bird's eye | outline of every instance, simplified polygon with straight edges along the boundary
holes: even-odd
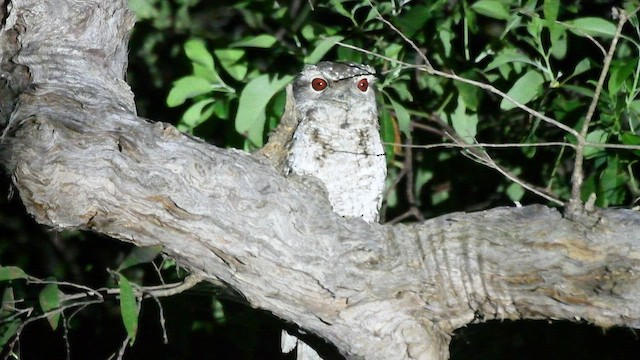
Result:
[[[363,92],[366,92],[369,86],[369,83],[367,79],[360,79],[357,84],[357,88]]]
[[[327,86],[327,81],[321,78],[314,78],[311,82],[311,87],[316,91],[320,91],[324,90]]]

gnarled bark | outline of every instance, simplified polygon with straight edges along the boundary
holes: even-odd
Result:
[[[8,155],[4,160],[27,210],[41,223],[57,228],[79,228],[98,232],[139,245],[160,245],[183,266],[206,279],[224,282],[241,294],[252,306],[266,309],[334,343],[347,358],[380,359],[446,359],[449,334],[469,322],[493,319],[582,319],[603,326],[640,327],[640,240],[640,214],[626,210],[608,210],[593,214],[592,223],[567,221],[556,210],[540,206],[495,209],[471,214],[455,213],[418,224],[385,226],[334,215],[322,190],[312,181],[297,177],[285,178],[261,157],[234,150],[223,150],[177,132],[172,126],[136,118],[132,93],[124,81],[128,34],[134,22],[124,0],[14,0],[8,4],[1,36],[3,78],[9,84],[1,90],[3,110],[11,111],[3,142]]]

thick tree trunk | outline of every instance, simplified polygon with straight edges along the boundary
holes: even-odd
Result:
[[[220,149],[182,134],[169,125],[151,122],[136,117],[132,93],[124,81],[128,34],[134,22],[124,0],[17,0],[6,3],[0,42],[2,78],[7,84],[1,89],[3,114],[11,114],[2,142],[8,157],[3,160],[28,211],[41,223],[57,228],[87,229],[140,245],[162,244],[165,252],[191,271],[206,279],[224,282],[241,294],[253,306],[266,309],[334,343],[347,358],[380,359],[447,359],[449,337],[452,331],[470,322],[493,319],[581,319],[603,326],[640,326],[640,214],[627,210],[609,210],[593,214],[591,223],[566,221],[556,210],[540,206],[502,208],[471,214],[456,213],[413,225],[384,226],[334,215],[321,189],[311,180],[296,177],[284,178],[261,157],[234,150]]]

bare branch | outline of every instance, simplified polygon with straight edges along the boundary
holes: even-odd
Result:
[[[551,142],[529,143],[503,143],[499,144],[491,143],[456,143],[452,143],[420,144],[409,144],[387,143],[383,143],[386,145],[390,145],[405,148],[425,149],[444,148],[459,148],[463,149],[470,148],[517,148],[540,147],[562,146],[575,147],[574,144],[562,142]]]
[[[591,120],[595,112],[603,86],[609,71],[609,68],[624,26],[628,20],[628,16],[624,10],[620,9],[619,12],[620,15],[615,34],[612,40],[607,54],[604,60],[604,62],[595,91],[587,112],[580,132],[580,136],[577,136],[578,143],[575,149],[576,151],[574,162],[574,167],[571,180],[571,197],[567,209],[567,215],[571,217],[575,216],[582,211],[582,203],[581,196],[582,186],[584,179],[584,172],[583,168],[585,144]]]
[[[520,178],[503,167],[497,164],[487,152],[478,147],[466,147],[467,152],[462,152],[462,154],[483,165],[496,170],[511,181],[519,184],[524,188],[537,195],[560,206],[564,206],[563,202],[555,197],[545,189],[541,188],[526,181]],[[467,143],[456,132],[451,126],[436,116],[431,116],[429,119],[439,124],[445,131],[446,137],[453,141],[458,147],[462,147]]]

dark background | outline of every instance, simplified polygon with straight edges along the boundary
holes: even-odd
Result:
[[[152,3],[158,8],[167,7],[168,11],[141,20],[133,33],[128,79],[136,96],[139,114],[157,121],[176,123],[186,108],[167,108],[165,99],[173,81],[191,71],[189,63],[182,53],[182,44],[190,37],[197,36],[206,39],[210,48],[225,47],[231,39],[261,33],[280,34],[299,31],[288,17],[270,19],[273,2],[194,1],[195,5],[180,13],[184,8],[177,2],[160,0]],[[163,344],[157,304],[149,299],[143,303],[138,337],[134,346],[127,351],[125,359],[286,359],[279,353],[280,333],[283,326],[291,328],[270,314],[227,299],[211,286],[200,285],[174,297],[161,299],[169,342]],[[114,280],[107,270],[116,268],[131,249],[131,245],[91,233],[74,231],[56,232],[35,223],[22,206],[18,194],[12,194],[9,177],[3,176],[0,182],[0,264],[19,266],[29,274],[41,278],[52,277],[93,287],[115,286]],[[451,359],[640,359],[640,342],[634,330],[621,328],[601,329],[588,324],[563,321],[493,321],[471,325],[455,332],[451,349]],[[118,300],[112,299],[104,303],[90,306],[69,318],[68,335],[60,328],[53,332],[46,321],[38,321],[26,327],[14,349],[24,359],[66,359],[65,335],[70,346],[70,359],[106,359],[119,349],[126,334],[120,318]],[[434,179],[426,187],[427,191],[438,191],[444,185],[451,195],[435,208],[425,201],[419,210],[427,218],[453,211],[476,210],[509,204],[508,196],[498,189],[504,180],[497,174],[465,159],[454,151],[446,161],[437,160],[438,154],[425,152],[415,157],[433,167]],[[293,47],[291,39],[284,35],[281,48],[269,50],[251,50],[251,67],[270,73],[296,73],[302,65],[300,50]],[[359,30],[349,27],[348,23],[317,3],[315,11],[309,11],[307,1],[286,2],[293,14],[316,27],[329,26],[340,28],[357,38]],[[239,146],[243,139],[233,131],[233,122],[212,120],[195,129],[195,134],[219,146]],[[480,49],[495,41],[491,34],[494,22],[480,17],[471,47]],[[582,15],[602,16],[610,11],[611,3],[603,1],[586,2],[570,1]],[[14,291],[29,304],[36,306],[39,287],[13,282]],[[450,0],[439,17],[424,24],[425,32],[435,32],[438,22],[459,10],[460,2]],[[131,276],[153,283],[152,268],[147,265],[131,270]],[[403,213],[410,205],[407,199],[400,197],[398,204],[387,210],[387,220]],[[541,161],[530,161],[525,170],[531,179],[543,176]],[[432,133],[416,133],[416,143],[440,142],[442,138]],[[505,155],[509,162],[528,161],[521,153]],[[464,71],[465,62],[460,58],[450,63],[451,68]],[[542,202],[527,195],[523,203]],[[334,50],[325,58],[336,59],[340,54]],[[589,56],[590,48],[585,46],[585,51],[574,56]],[[570,56],[562,61],[573,64],[576,59]],[[425,101],[422,105],[427,112],[432,101]],[[456,38],[453,46],[465,46]],[[239,89],[243,86],[226,79]],[[492,137],[489,129],[484,130],[488,137]],[[329,347],[326,353],[336,356]],[[0,290],[10,285],[2,283]]]

